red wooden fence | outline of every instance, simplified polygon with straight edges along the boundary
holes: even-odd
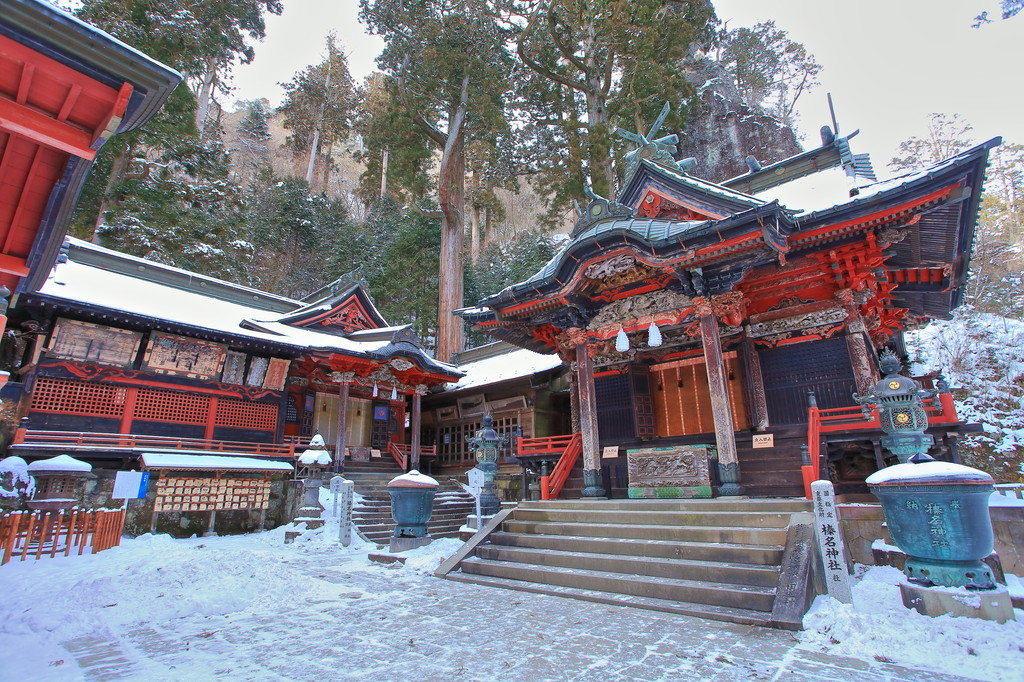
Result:
[[[0,517],[0,565],[5,564],[18,555],[22,561],[30,557],[38,559],[44,556],[55,557],[58,553],[68,557],[73,551],[80,556],[88,549],[94,553],[119,545],[124,524],[125,512],[124,508],[116,510],[92,510],[76,509],[55,512],[25,511],[10,512]]]

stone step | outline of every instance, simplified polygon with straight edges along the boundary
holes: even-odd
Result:
[[[783,548],[755,545],[641,540],[624,538],[602,538],[575,536],[530,534],[524,535],[501,532],[490,534],[489,539],[492,544],[543,549],[563,549],[574,546],[579,551],[640,557],[654,557],[674,559],[686,559],[727,563],[778,566],[782,561]]]
[[[487,560],[572,569],[580,569],[659,578],[678,579],[736,585],[753,586],[775,589],[780,572],[779,566],[762,566],[687,559],[642,557],[631,557],[618,554],[592,553],[583,551],[578,547],[569,546],[563,549],[542,549],[492,545],[479,546],[476,556]]]
[[[461,572],[566,587],[573,587],[610,593],[753,610],[771,612],[775,593],[774,589],[745,585],[736,585],[705,581],[697,581],[677,578],[653,577],[586,569],[543,566],[517,562],[493,561],[475,556],[464,560],[461,565]]]
[[[721,511],[717,509],[698,510],[598,509],[593,510],[575,509],[536,509],[522,506],[517,509],[515,516],[516,521],[532,521],[543,522],[648,525],[692,526],[732,526],[770,528],[784,528],[789,522],[790,514],[781,512],[769,512]]]
[[[608,509],[627,509],[661,511],[671,510],[688,511],[713,510],[717,511],[790,512],[812,511],[811,503],[801,495],[801,499],[774,499],[770,500],[737,498],[733,499],[667,500],[614,499],[610,500],[580,499],[563,499],[544,501],[525,501],[518,504],[518,509],[542,509],[549,508],[601,510]]]
[[[534,593],[570,598],[605,604],[644,609],[740,624],[765,626],[769,624],[770,614],[752,610],[673,601],[664,599],[612,593],[586,589],[571,586],[549,585],[476,574],[452,573],[445,576],[451,580]]]
[[[522,521],[511,519],[506,521],[503,527],[506,532],[521,534],[567,535],[600,538],[625,538],[641,540],[655,540],[685,542],[699,542],[745,544],[768,546],[784,546],[786,539],[786,528],[766,529],[762,528],[706,526],[638,525],[611,525],[596,523],[573,523]]]

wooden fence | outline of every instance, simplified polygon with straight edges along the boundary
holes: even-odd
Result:
[[[119,545],[124,524],[125,512],[124,508],[115,510],[92,510],[76,509],[55,512],[25,511],[10,512],[0,517],[0,566],[19,556],[22,561],[30,557],[38,559],[44,556],[54,557],[59,554],[69,556],[74,552],[78,555],[84,554],[87,549],[94,553]]]

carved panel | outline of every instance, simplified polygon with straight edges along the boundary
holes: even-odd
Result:
[[[627,462],[630,488],[688,487],[709,486],[710,482],[706,448],[669,447],[671,448],[654,448],[632,449],[627,451]]]
[[[590,322],[587,328],[593,330],[612,324],[620,324],[625,321],[634,320],[651,316],[658,313],[687,308],[691,303],[690,297],[678,292],[664,290],[638,295],[611,303],[603,308]]]
[[[808,330],[818,327],[837,324],[845,321],[847,314],[842,308],[834,307],[789,317],[754,323],[749,325],[748,335],[754,338],[769,337],[797,330]]]

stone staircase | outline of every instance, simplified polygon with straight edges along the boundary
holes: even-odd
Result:
[[[439,569],[438,575],[455,580],[747,624],[800,629],[802,616],[819,590],[814,583],[813,515],[806,500],[563,500],[543,502],[524,502],[475,538]]]
[[[346,462],[344,476],[354,482],[355,490],[363,499],[353,507],[353,521],[363,536],[368,540],[382,545],[388,543],[394,531],[395,524],[391,516],[391,505],[386,483],[402,473],[394,461],[383,461],[366,463]],[[458,537],[460,528],[466,523],[467,516],[474,513],[474,499],[457,484],[439,480],[440,487],[434,498],[432,518],[427,525],[429,534],[434,538],[447,537]]]

